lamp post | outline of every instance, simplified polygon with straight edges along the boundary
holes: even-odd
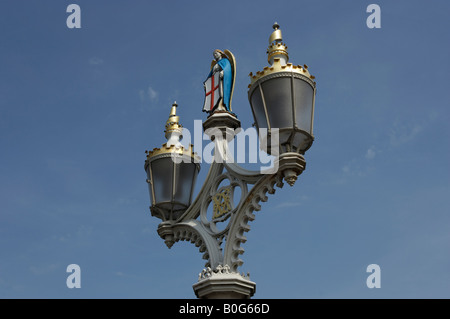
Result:
[[[249,86],[248,95],[251,109],[258,132],[268,132],[259,136],[262,145],[266,145],[264,151],[276,157],[276,169],[270,172],[250,171],[227,159],[228,149],[228,142],[232,140],[240,123],[235,114],[225,110],[212,112],[203,124],[204,134],[209,134],[214,143],[215,156],[223,160],[213,160],[206,178],[196,198],[192,202],[192,195],[197,175],[200,169],[199,158],[193,151],[193,145],[185,149],[180,143],[182,127],[176,114],[177,104],[173,104],[166,126],[165,135],[168,140],[162,147],[148,152],[145,167],[151,200],[150,208],[152,215],[163,220],[156,230],[169,248],[177,241],[186,240],[196,244],[207,263],[193,286],[197,298],[250,298],[255,292],[256,285],[247,275],[238,273],[238,267],[244,263],[239,257],[245,251],[240,245],[246,241],[245,233],[250,230],[248,223],[256,218],[253,212],[261,209],[260,203],[268,200],[267,194],[275,194],[275,186],[282,187],[285,181],[292,186],[305,168],[306,163],[303,156],[313,143],[313,134],[314,100],[316,92],[316,84],[306,65],[302,66],[289,63],[287,47],[282,41],[280,26],[275,22],[274,29],[269,39],[268,60],[270,65],[254,75],[250,73],[251,82]],[[274,135],[279,137],[274,143]],[[212,216],[208,211],[212,207]]]

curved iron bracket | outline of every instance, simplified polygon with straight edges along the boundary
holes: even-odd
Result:
[[[165,221],[159,225],[158,232],[169,248],[176,242],[182,240],[194,243],[207,261],[205,266],[214,269],[228,265],[233,273],[244,263],[239,257],[245,250],[240,246],[248,240],[244,234],[250,230],[249,222],[255,219],[253,212],[261,209],[260,202],[266,202],[268,198],[267,194],[275,194],[275,187],[284,187],[283,178],[291,184],[292,177],[301,174],[305,167],[304,157],[297,153],[287,153],[280,156],[277,164],[279,169],[271,174],[264,174],[258,171],[251,171],[243,168],[228,158],[228,144],[226,140],[216,139],[215,144],[215,152],[219,152],[219,158],[223,159],[223,163],[213,162],[210,167],[207,177],[198,195],[188,209],[175,221]],[[238,201],[234,196],[238,187],[241,193]],[[220,212],[214,211],[215,205],[223,207]],[[218,198],[228,202],[219,202]],[[222,183],[227,185],[221,187]],[[225,238],[225,247],[223,245]],[[218,227],[219,223],[222,227]]]

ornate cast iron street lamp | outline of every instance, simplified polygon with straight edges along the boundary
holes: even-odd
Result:
[[[254,74],[250,73],[251,82],[248,93],[250,103],[256,127],[266,129],[267,135],[260,136],[261,145],[268,145],[267,153],[271,153],[270,142],[273,128],[278,129],[279,139],[279,154],[296,153],[301,156],[290,154],[304,167],[306,163],[302,155],[310,148],[313,142],[313,128],[314,106],[316,90],[316,83],[312,80],[316,77],[310,75],[307,66],[294,65],[290,63],[286,45],[282,41],[282,34],[277,22],[273,26],[274,30],[269,39],[269,46],[267,52],[270,66]],[[285,180],[292,186],[301,171],[297,171],[297,174],[289,172]]]
[[[176,101],[172,106],[171,112],[169,118],[166,123],[165,137],[169,140],[160,148],[156,148],[148,153],[145,163],[145,169],[147,173],[147,179],[152,201],[151,211],[153,215],[165,221],[170,220],[174,220],[190,206],[196,179],[200,168],[198,157],[192,152],[192,144],[187,150],[181,145],[180,140],[182,137],[182,127],[176,114],[176,108],[177,106]]]
[[[306,163],[303,155],[311,146],[314,138],[312,134],[316,85],[306,67],[288,63],[287,46],[283,43],[279,25],[274,23],[274,30],[269,39],[268,58],[270,65],[254,75],[250,74],[251,82],[248,93],[256,127],[267,129],[267,134],[260,134],[261,145],[268,145],[264,150],[277,158],[276,165],[277,169],[269,172],[249,171],[227,159],[229,141],[233,139],[240,124],[235,114],[231,112],[231,98],[233,93],[236,71],[236,62],[231,51],[215,50],[210,72],[205,83],[205,97],[204,110],[210,114],[202,127],[214,142],[215,159],[211,165],[207,176],[196,198],[192,202],[192,195],[199,168],[199,158],[193,151],[192,144],[186,149],[181,144],[181,127],[176,111],[177,103],[173,104],[166,126],[166,137],[168,141],[159,149],[148,152],[145,164],[151,200],[151,214],[163,221],[158,227],[158,233],[169,248],[177,241],[186,240],[195,244],[203,254],[206,264],[193,288],[198,298],[249,298],[254,294],[256,284],[250,280],[249,275],[239,274],[238,269],[244,262],[238,257],[245,252],[241,246],[246,240],[245,233],[250,230],[248,223],[256,218],[253,212],[261,209],[260,203],[268,200],[267,193],[274,194],[275,186],[283,187],[283,180],[292,186],[305,168]],[[280,139],[273,144],[273,137],[277,132]]]

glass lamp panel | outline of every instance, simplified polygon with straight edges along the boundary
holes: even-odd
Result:
[[[286,131],[288,130],[284,130],[279,132],[279,144],[284,144],[288,143],[291,136],[291,131],[293,130]]]
[[[187,163],[181,162],[175,166],[176,181],[175,182],[175,194],[174,201],[182,204],[186,206],[189,206],[191,198],[192,188],[192,183],[194,175],[196,168],[196,164],[192,163]]]
[[[151,182],[148,183],[149,194],[151,199],[151,201],[152,206],[155,202],[155,198],[154,200],[152,193],[152,189],[153,185],[151,181],[151,176],[150,172],[151,168],[151,165],[149,165],[146,167],[147,179],[147,180]]]
[[[262,83],[262,87],[270,122],[271,128],[280,128],[293,127],[292,105],[291,92],[291,81],[290,77],[280,77],[268,80]]]
[[[312,124],[311,119],[313,108],[313,97],[314,91],[312,87],[306,82],[300,79],[294,78],[294,93],[295,103],[296,119],[297,127],[311,134],[312,134],[311,129]]]
[[[189,205],[191,203],[193,194],[194,193],[194,189],[196,184],[197,177],[200,170],[200,166],[196,165],[195,166],[195,170],[194,168],[193,174],[191,188],[191,192],[189,201]]]
[[[250,100],[254,115],[254,119],[256,123],[258,128],[268,128],[268,124],[266,118],[264,107],[259,87],[257,85],[251,96],[251,100]]]
[[[162,202],[170,202],[172,199],[172,195],[173,167],[174,163],[170,157],[163,157],[155,160],[151,162],[151,166],[153,178],[155,197],[154,205]]]
[[[295,147],[294,151],[297,151],[299,148],[301,151],[305,151],[308,147],[309,148],[311,141],[310,137],[305,134],[306,133],[300,132],[295,132],[294,136],[292,140],[292,146]]]

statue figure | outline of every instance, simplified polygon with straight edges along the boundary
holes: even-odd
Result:
[[[206,80],[204,83],[205,93],[205,98],[203,110],[211,114],[217,111],[224,111],[231,112],[231,103],[234,86],[236,71],[236,65],[234,55],[228,50],[223,51],[219,50],[215,50],[213,53],[214,59],[211,64],[211,68]]]

